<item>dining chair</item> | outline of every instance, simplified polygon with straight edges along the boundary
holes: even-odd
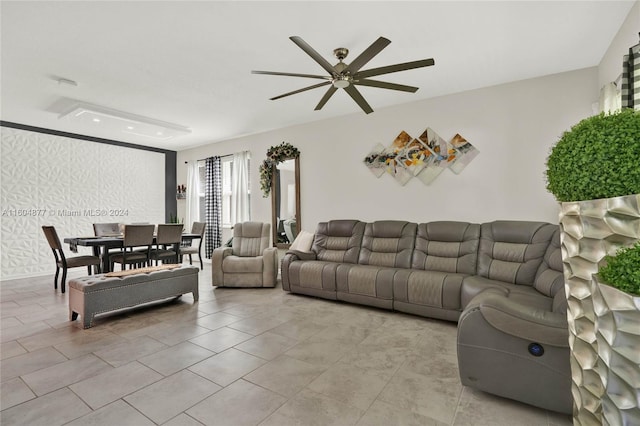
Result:
[[[119,253],[111,254],[109,258],[111,267],[110,268],[112,271],[114,263],[120,263],[123,271],[127,265],[131,265],[131,267],[137,267],[149,265],[149,256],[154,237],[154,225],[124,225],[123,248]],[[146,247],[146,249],[139,251],[133,251],[137,247]]]
[[[163,264],[167,261],[172,261],[169,263],[177,263],[180,256],[180,249],[182,238],[183,224],[159,224],[157,227],[157,234],[155,247],[151,249],[150,256],[150,260],[155,260],[156,266],[160,260]]]
[[[93,223],[94,235],[97,237],[111,237],[118,236],[122,235],[121,226],[119,223]],[[108,257],[112,254],[116,253],[120,251],[119,249],[111,249],[104,248],[105,252],[100,254],[101,257]]]
[[[206,226],[206,222],[193,222],[191,233],[200,235],[198,246],[192,246],[192,240],[184,240],[182,245],[180,249],[180,256],[188,255],[190,265],[192,265],[192,255],[197,254],[199,258],[200,262],[200,269],[203,270],[203,262],[201,252],[202,245],[204,240],[204,235]]]
[[[94,231],[94,235],[97,237],[112,236],[116,236],[121,234],[120,229],[120,223],[94,223],[93,226]]]
[[[92,273],[92,266],[95,266],[99,272],[101,262],[99,257],[88,255],[76,256],[68,258],[65,255],[56,230],[54,226],[42,226],[46,238],[53,252],[56,264],[56,272],[54,280],[54,289],[58,289],[58,279],[60,270],[62,269],[61,292],[65,294],[67,271],[69,268],[73,268],[86,266],[90,276]]]

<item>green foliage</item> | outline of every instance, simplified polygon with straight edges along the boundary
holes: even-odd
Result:
[[[178,214],[174,215],[173,213],[170,213],[169,223],[175,224],[182,223],[182,219],[179,219],[177,215]]]
[[[270,147],[267,152],[267,158],[262,163],[259,168],[261,189],[263,193],[263,197],[265,198],[269,196],[271,188],[271,184],[274,166],[286,160],[298,158],[300,154],[299,150],[292,145],[285,142],[283,142],[279,145]]]
[[[613,114],[601,114],[584,119],[563,134],[551,151],[546,166],[547,190],[553,194],[558,201],[579,201],[620,196],[640,193],[640,113],[631,109],[626,109],[621,112]]]
[[[619,249],[614,256],[605,256],[606,265],[601,268],[598,273],[601,280],[607,284],[620,290],[636,296],[640,296],[640,241],[633,246]]]

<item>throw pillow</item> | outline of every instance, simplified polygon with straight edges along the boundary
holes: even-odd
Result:
[[[295,250],[305,252],[310,252],[314,237],[314,234],[306,231],[300,231],[299,233],[290,247],[290,250]]]

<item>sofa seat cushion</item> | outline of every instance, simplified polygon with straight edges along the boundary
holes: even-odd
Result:
[[[337,268],[336,273],[336,287],[338,292],[374,297],[388,300],[392,300],[393,296],[392,287],[393,277],[399,270],[399,269],[380,266],[340,264]]]
[[[225,257],[222,263],[222,271],[225,273],[262,273],[264,265],[263,256],[249,257],[241,257],[239,256],[231,255],[226,257]]]
[[[292,286],[313,289],[336,292],[336,270],[339,263],[315,260],[309,260],[307,261],[294,261],[290,263],[288,274],[289,284]]]
[[[491,288],[500,290],[506,294],[521,294],[530,295],[534,297],[545,297],[531,286],[523,285],[516,285],[508,283],[502,281],[494,280],[474,275],[465,277],[462,283],[460,295],[460,299],[462,309],[466,309],[466,308],[473,298],[485,290]]]
[[[410,270],[398,271],[394,278],[393,294],[395,301],[433,307],[460,310],[460,291],[463,279],[468,276],[465,274],[451,273],[436,271]]]

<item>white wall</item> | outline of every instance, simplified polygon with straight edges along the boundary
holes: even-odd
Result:
[[[437,220],[455,220],[481,222],[499,219],[530,220],[557,222],[558,208],[552,196],[546,192],[544,176],[545,161],[551,147],[563,132],[584,117],[591,115],[591,105],[598,98],[597,67],[512,83],[386,108],[378,108],[370,115],[360,112],[346,116],[244,137],[178,152],[178,183],[187,182],[185,161],[247,150],[251,151],[252,220],[271,222],[270,200],[260,197],[258,168],[268,148],[283,141],[293,144],[301,150],[301,201],[302,229],[314,231],[318,222],[332,219],[353,218],[367,221],[393,219],[421,222]],[[414,178],[402,187],[387,175],[377,178],[363,165],[363,159],[378,142],[388,146],[403,129],[416,138],[426,127],[430,127],[446,140],[459,133],[480,150],[478,157],[458,176],[446,169],[429,187]],[[184,202],[178,205],[179,215],[184,215]]]
[[[607,51],[600,62],[598,69],[598,89],[610,82],[615,81],[622,72],[622,60],[624,55],[628,53],[628,49],[632,46],[640,42],[638,34],[640,30],[640,1],[636,1],[620,29],[612,41]]]
[[[165,154],[9,128],[1,126],[1,186],[0,197],[1,211],[1,279],[50,274],[55,271],[54,258],[41,229],[42,225],[54,225],[61,239],[71,236],[92,236],[94,222],[112,222],[125,223],[140,222],[163,223],[165,211]],[[92,254],[89,248],[79,248],[80,254]],[[64,245],[66,255],[75,255]]]

